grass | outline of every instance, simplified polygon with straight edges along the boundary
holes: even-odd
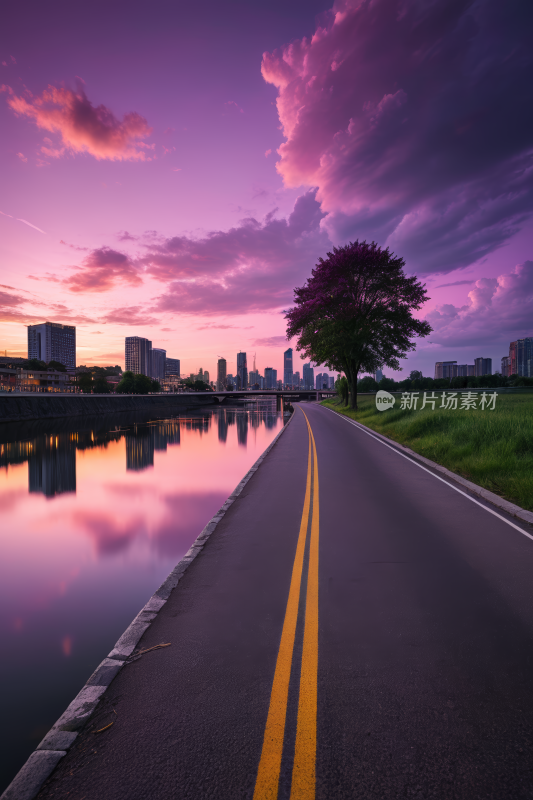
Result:
[[[423,410],[399,410],[399,394],[394,408],[383,412],[376,410],[375,396],[360,396],[358,400],[359,410],[355,412],[343,405],[338,398],[324,401],[322,405],[332,408],[449,469],[459,475],[485,488],[526,509],[533,511],[533,393],[527,394],[498,394],[495,411],[465,410],[443,410],[427,408]]]

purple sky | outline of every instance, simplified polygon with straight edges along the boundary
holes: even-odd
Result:
[[[281,310],[290,306],[293,288],[304,283],[319,255],[356,237],[376,240],[406,258],[407,270],[425,279],[431,299],[423,311],[435,330],[404,366],[432,374],[434,360],[492,357],[496,369],[512,338],[533,334],[532,166],[532,9],[525,3],[381,0],[330,4],[315,2],[151,3],[38,4],[21,1],[4,10],[0,63],[2,146],[0,348],[25,354],[27,323],[49,319],[77,324],[79,363],[123,363],[123,336],[144,335],[182,361],[185,374],[201,367],[214,372],[217,356],[224,355],[234,373],[236,351],[257,352],[257,366],[281,369],[285,327]]]

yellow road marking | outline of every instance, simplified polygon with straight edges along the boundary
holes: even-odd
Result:
[[[304,412],[307,423],[313,451],[313,503],[305,615],[305,622],[300,682],[295,753],[293,767],[290,800],[314,800],[316,784],[317,703],[318,644],[319,540],[319,489],[317,456],[315,440],[307,417]]]
[[[293,568],[286,611],[276,665],[261,755],[253,798],[253,800],[276,800],[278,793],[279,779],[285,729],[288,693],[298,611],[305,545],[309,519],[311,491],[312,465],[311,455],[312,446],[310,433],[306,490],[300,529]]]

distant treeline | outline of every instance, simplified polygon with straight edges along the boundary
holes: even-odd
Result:
[[[367,376],[358,381],[357,388],[360,393],[382,390],[391,392],[396,391],[438,390],[480,388],[514,387],[523,386],[533,386],[533,379],[516,375],[507,377],[497,374],[481,376],[460,377],[437,379],[426,377],[407,378],[401,381],[397,381],[391,378],[384,377],[378,382],[371,377]]]

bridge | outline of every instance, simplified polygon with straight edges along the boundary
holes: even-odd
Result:
[[[327,389],[318,390],[314,389],[296,389],[290,390],[246,390],[224,391],[200,392],[184,392],[179,394],[204,396],[208,395],[216,398],[219,404],[223,403],[227,400],[266,398],[276,399],[278,407],[283,399],[297,402],[302,400],[313,401],[320,401],[328,397],[336,396],[336,391]]]

